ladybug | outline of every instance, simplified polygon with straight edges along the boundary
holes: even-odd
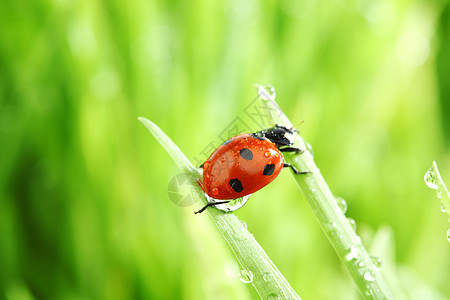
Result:
[[[298,148],[290,147],[293,143],[293,134],[296,130],[292,128],[287,128],[283,126],[275,125],[275,127],[264,130],[254,133],[245,133],[230,138],[220,145],[200,167],[203,168],[203,181],[198,183],[204,192],[210,197],[217,200],[225,200],[227,201],[210,202],[200,210],[195,212],[195,214],[203,212],[207,207],[227,203],[232,199],[239,198],[253,193],[259,190],[271,182],[278,176],[282,169],[288,167],[292,169],[295,174],[300,174],[311,173],[308,171],[302,172],[298,171],[295,167],[285,162],[282,152],[290,152],[303,153],[304,151]]]

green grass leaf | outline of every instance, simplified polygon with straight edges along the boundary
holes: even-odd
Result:
[[[209,214],[212,220],[232,250],[242,268],[240,276],[242,281],[251,283],[262,299],[301,299],[270,259],[251,233],[247,229],[245,223],[240,220],[232,213],[225,213],[215,208],[208,208],[205,213]],[[195,168],[171,139],[155,124],[147,119],[140,117],[139,119],[162,145],[182,171],[191,175],[195,187],[195,181],[201,177],[200,169]],[[196,191],[199,202],[206,204],[207,202],[200,188],[197,186]],[[197,218],[203,215],[193,215],[192,218]]]
[[[370,255],[362,243],[361,239],[356,233],[351,223],[339,206],[337,201],[315,163],[310,148],[302,137],[296,132],[294,146],[305,150],[305,153],[296,154],[288,153],[284,155],[286,161],[301,171],[311,170],[312,174],[294,175],[295,180],[305,196],[317,218],[322,228],[339,257],[344,264],[363,295],[370,299],[393,299],[393,295],[379,267],[375,264]],[[275,91],[273,87],[257,86],[258,92],[266,108],[266,111],[270,112],[270,118],[274,124],[282,125],[288,128],[293,128],[292,124],[280,108],[275,101]]]

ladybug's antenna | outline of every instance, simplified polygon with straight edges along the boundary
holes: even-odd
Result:
[[[293,124],[293,127],[290,129],[295,132],[299,131],[295,128],[298,127],[304,123],[305,123],[305,120],[300,121],[298,124],[297,122],[294,126]]]
[[[225,204],[230,202],[230,200],[226,200],[228,201],[212,202],[210,202],[204,206],[204,207],[199,210],[194,212],[196,214],[202,213],[202,212],[206,210],[207,207],[214,206],[222,204]]]

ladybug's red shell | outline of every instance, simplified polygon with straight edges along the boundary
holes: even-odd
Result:
[[[277,147],[270,140],[263,138],[256,138],[249,134],[242,134],[231,138],[217,148],[203,165],[203,179],[202,188],[204,192],[213,198],[222,200],[238,198],[253,193],[267,185],[277,177],[283,167],[284,161],[283,155]]]

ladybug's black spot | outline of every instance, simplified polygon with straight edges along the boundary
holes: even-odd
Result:
[[[244,159],[248,160],[252,160],[253,158],[253,154],[249,149],[245,148],[244,148],[240,150],[240,154]]]
[[[229,185],[233,188],[234,191],[238,192],[238,193],[243,191],[243,187],[241,181],[239,179],[235,178],[229,181]]]
[[[231,138],[222,143],[222,145],[226,145],[231,142]]]
[[[266,164],[264,167],[263,175],[269,176],[273,174],[275,169],[275,165],[273,164]]]

